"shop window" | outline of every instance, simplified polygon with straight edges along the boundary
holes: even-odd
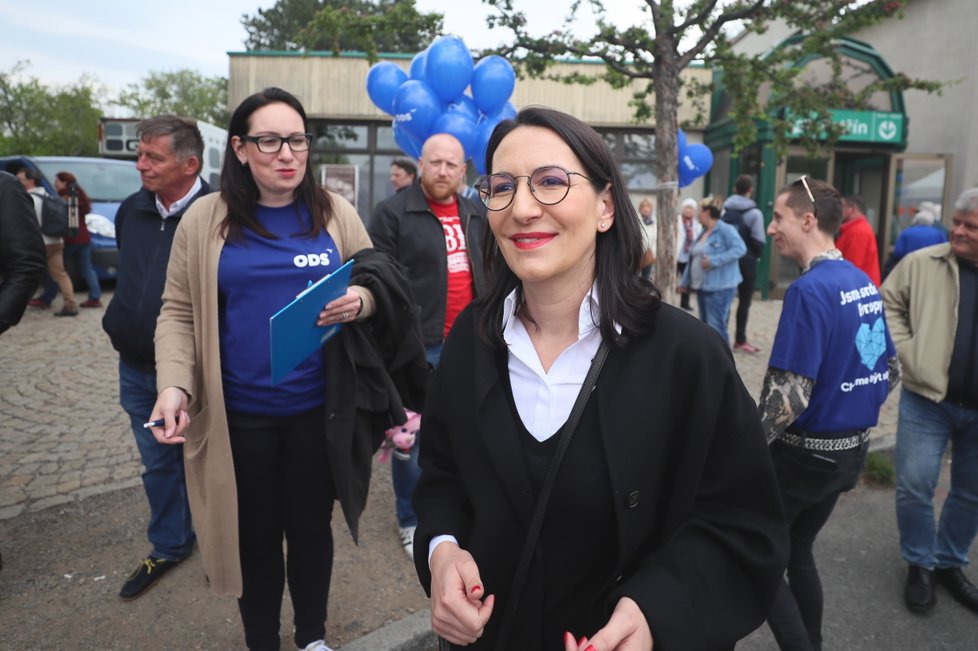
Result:
[[[893,166],[894,195],[887,243],[892,246],[899,234],[911,225],[914,216],[922,206],[930,209],[941,223],[947,224],[944,202],[946,194],[949,160],[943,156],[919,156],[908,155],[894,157]]]

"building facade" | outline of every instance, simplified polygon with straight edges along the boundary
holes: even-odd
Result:
[[[357,53],[344,53],[337,57],[329,53],[266,52],[231,52],[230,56],[229,105],[232,109],[250,94],[269,86],[279,86],[296,95],[306,109],[314,136],[313,164],[324,183],[328,174],[342,174],[344,183],[362,218],[367,221],[374,205],[393,193],[388,177],[391,160],[404,155],[394,141],[390,117],[375,107],[366,93],[366,78],[370,65],[365,56]],[[621,166],[635,205],[646,196],[652,197],[657,185],[653,164],[655,125],[650,122],[636,123],[630,101],[634,88],[615,89],[602,82],[587,86],[544,80],[518,79],[511,101],[517,108],[532,105],[550,106],[572,114],[594,126],[607,141]],[[577,61],[557,63],[555,72],[564,73],[576,71],[591,74],[600,72],[604,64]],[[701,83],[709,83],[710,72],[701,67],[688,69],[684,75]],[[382,60],[392,61],[408,71],[413,55],[382,55]],[[696,120],[697,107],[690,104],[680,107],[680,122]],[[683,190],[685,196],[701,197],[703,181],[699,180]],[[689,129],[688,142],[702,142],[702,131]],[[476,176],[474,166],[469,164],[469,181],[474,183]]]

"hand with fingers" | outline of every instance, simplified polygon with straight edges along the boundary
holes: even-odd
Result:
[[[607,624],[590,638],[583,637],[578,640],[569,632],[565,633],[564,638],[565,651],[652,651],[654,645],[652,635],[647,620],[636,602],[628,597],[623,597],[618,603]]]
[[[345,295],[338,298],[327,304],[319,314],[316,325],[321,326],[352,322],[361,312],[363,305],[363,301],[360,294],[356,291],[348,287]]]
[[[466,645],[473,643],[483,634],[484,628],[492,613],[495,599],[493,595],[486,596],[475,560],[469,553],[452,542],[442,542],[435,547],[431,557],[431,573],[432,629],[439,635],[453,644]]]
[[[151,431],[158,442],[166,444],[176,444],[185,442],[184,434],[190,422],[188,411],[188,397],[186,392],[178,387],[171,386],[163,389],[159,394],[150,416],[150,420],[163,419],[164,423],[162,427],[150,427]]]

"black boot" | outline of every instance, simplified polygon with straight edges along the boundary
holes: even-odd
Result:
[[[978,612],[978,588],[968,580],[960,567],[953,567],[949,568],[939,568],[935,571],[937,582],[951,593],[954,599],[966,607],[973,611]]]
[[[920,614],[925,614],[931,611],[936,603],[935,584],[935,575],[933,570],[929,570],[918,566],[909,565],[905,588],[905,602],[910,611]]]

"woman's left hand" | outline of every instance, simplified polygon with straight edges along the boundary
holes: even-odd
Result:
[[[702,269],[707,270],[711,268],[711,264],[708,255],[703,254],[701,261],[701,265]]]
[[[647,620],[635,601],[627,597],[623,597],[619,601],[607,624],[590,639],[585,638],[575,641],[572,635],[565,635],[565,651],[653,651],[653,639]]]
[[[363,303],[360,294],[348,287],[345,295],[328,303],[320,313],[316,325],[319,326],[331,325],[341,323],[352,322],[362,309]]]

